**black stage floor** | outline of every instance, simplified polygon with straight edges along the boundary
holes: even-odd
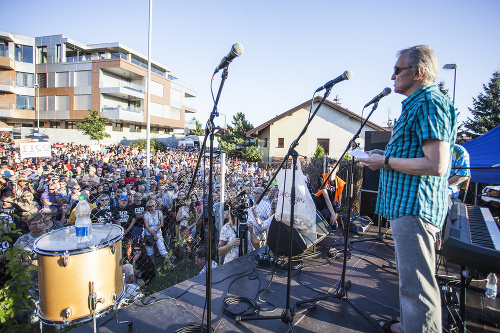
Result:
[[[380,241],[355,242],[377,236],[378,228],[373,226],[367,234],[357,237],[351,237],[352,257],[347,264],[346,277],[351,283],[347,301],[336,299],[318,301],[317,308],[294,316],[294,331],[299,332],[378,332],[375,328],[349,304],[352,303],[370,318],[373,323],[399,316],[398,293],[398,280],[394,266],[394,253],[391,247],[393,243],[390,238],[386,238],[384,243]],[[225,297],[245,297],[254,300],[260,290],[265,289],[270,282],[269,288],[256,300],[262,310],[260,316],[280,316],[286,306],[287,280],[287,269],[276,269],[273,275],[273,268],[260,266],[254,258],[255,253],[250,253],[212,271],[212,328],[218,332],[291,332],[290,326],[278,319],[237,322],[223,314],[223,301]],[[205,294],[205,276],[197,276],[156,294],[149,301],[158,303],[147,306],[132,305],[119,311],[119,320],[132,320],[134,325],[130,328],[125,324],[116,325],[111,313],[99,320],[99,333],[118,332],[172,332],[192,324],[200,324],[204,314]],[[342,262],[328,256],[328,248],[332,245],[335,249],[342,250],[341,232],[327,236],[315,249],[324,252],[293,263],[294,269],[292,273],[290,306],[298,311],[300,307],[296,306],[296,302],[318,297],[326,293],[335,291],[342,273]],[[488,299],[480,291],[467,290],[467,329],[471,332],[500,332],[500,328],[494,328],[495,320],[485,314],[483,308],[488,305],[499,310],[500,306],[499,298],[494,300]],[[73,332],[92,332],[92,323],[88,323],[73,330]],[[233,312],[241,311],[247,308],[247,303],[241,303],[228,308]],[[448,264],[448,275],[458,276],[457,266]],[[484,290],[485,282],[477,282],[476,286]],[[448,317],[444,310],[443,320],[446,324]]]

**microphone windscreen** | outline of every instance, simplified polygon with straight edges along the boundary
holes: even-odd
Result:
[[[352,72],[348,70],[346,70],[343,74],[343,78],[347,80],[351,79],[352,77]]]
[[[385,88],[384,88],[383,92],[382,92],[384,96],[385,96],[391,93],[392,92],[391,88],[387,87]]]
[[[243,54],[244,50],[243,46],[241,44],[237,43],[232,46],[232,50],[231,53],[232,53],[236,56],[241,56]]]

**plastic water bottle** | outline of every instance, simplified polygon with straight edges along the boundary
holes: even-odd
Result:
[[[497,278],[496,274],[492,273],[490,273],[487,278],[486,290],[485,293],[488,298],[495,299],[497,294]]]
[[[91,210],[85,196],[80,196],[79,201],[75,209],[75,213],[76,219],[75,225],[77,241],[79,243],[84,243],[90,241],[92,238],[92,223],[90,218]]]

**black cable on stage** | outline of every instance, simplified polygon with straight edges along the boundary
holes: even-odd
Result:
[[[222,313],[233,320],[237,317],[252,317],[257,316],[260,312],[260,308],[258,304],[254,301],[246,297],[226,297],[223,302]],[[241,303],[248,303],[249,305],[247,308],[237,313],[233,312],[229,309],[230,305],[239,304]],[[247,311],[253,309],[250,313]]]

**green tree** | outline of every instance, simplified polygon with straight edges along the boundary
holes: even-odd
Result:
[[[205,131],[201,123],[195,118],[192,119],[195,121],[196,129],[192,130],[190,130],[190,135],[204,136],[205,135]]]
[[[473,98],[473,108],[469,108],[469,110],[472,114],[473,118],[468,118],[463,124],[464,129],[458,135],[466,134],[474,139],[494,128],[500,124],[500,71],[496,70],[493,74],[493,76],[487,85],[483,84],[484,93],[480,93],[477,98]]]
[[[151,140],[150,141],[150,148],[153,152],[160,151],[164,151],[167,149],[167,145],[160,141],[153,139]],[[137,147],[140,149],[146,150],[147,146],[147,140],[145,139],[139,139],[141,140],[133,141],[130,145],[132,148]]]
[[[320,145],[318,145],[313,156],[313,159],[315,159],[319,158],[323,156],[325,152],[323,147]]]
[[[254,141],[246,136],[246,132],[253,129],[253,125],[246,120],[245,116],[242,112],[238,112],[233,118],[232,122],[233,126],[228,125],[226,134],[221,135],[221,143],[222,151],[228,154],[229,156],[243,158],[249,161],[261,161],[262,156]]]
[[[110,137],[110,135],[105,132],[105,124],[109,121],[108,118],[100,116],[99,111],[93,110],[89,110],[89,114],[82,123],[78,124],[78,130],[82,131],[84,135],[88,135],[91,140],[95,140],[99,141],[106,137]]]
[[[449,94],[449,88],[448,90],[445,86],[445,82],[444,81],[440,81],[438,84],[438,87],[442,94],[443,93],[446,97],[450,98],[448,92]]]

